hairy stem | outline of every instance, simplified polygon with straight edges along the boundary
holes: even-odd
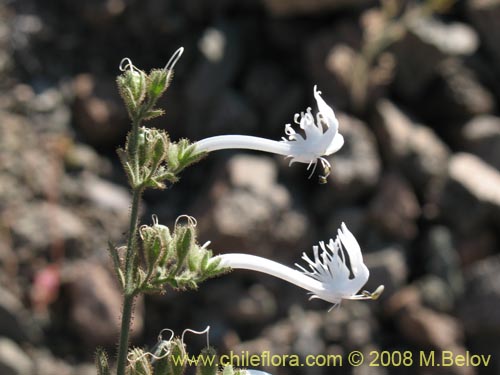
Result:
[[[144,189],[142,185],[132,187],[133,195],[130,216],[130,221],[124,270],[125,276],[124,299],[123,305],[117,363],[117,375],[125,375],[126,359],[128,351],[129,335],[134,301],[136,293],[134,282],[136,270],[137,244],[137,232],[138,228],[140,200]],[[129,148],[132,150],[133,163],[133,167],[136,173],[138,173],[138,165],[137,152],[138,144],[139,122],[133,120],[133,124]]]
[[[135,295],[125,295],[124,298],[121,327],[119,343],[118,355],[117,364],[117,375],[125,375],[125,371],[128,349],[128,345],[133,305]]]

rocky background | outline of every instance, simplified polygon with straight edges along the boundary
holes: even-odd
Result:
[[[329,314],[323,301],[308,302],[306,292],[274,278],[243,271],[203,283],[198,293],[167,290],[165,296],[148,296],[138,302],[134,323],[134,344],[153,346],[160,329],[211,328],[210,339],[220,352],[269,350],[275,354],[344,354],[353,351],[449,350],[493,355],[489,367],[413,368],[350,368],[266,368],[274,374],[500,374],[500,256],[498,247],[500,223],[500,0],[406,2],[359,0],[187,0],[181,1],[91,0],[23,0],[0,2],[0,374],[93,374],[93,350],[98,344],[114,352],[122,300],[104,249],[109,238],[120,244],[126,231],[130,197],[115,152],[130,127],[114,83],[120,60],[127,55],[141,69],[161,68],[179,45],[186,48],[163,104],[167,114],[153,124],[166,129],[174,139],[185,137],[195,140],[213,135],[236,133],[279,139],[294,113],[313,105],[312,88],[316,83],[338,114],[346,145],[330,159],[334,171],[324,186],[301,165],[288,166],[283,158],[248,152],[217,152],[185,172],[180,182],[167,191],[146,193],[143,220],[156,213],[162,222],[171,226],[180,213],[197,217],[202,242],[210,240],[216,252],[250,252],[292,265],[319,240],[333,237],[341,221],[345,221],[361,243],[371,275],[368,290],[385,283],[386,290],[379,302],[347,302]],[[195,351],[204,345],[205,338],[189,337],[188,345]]]

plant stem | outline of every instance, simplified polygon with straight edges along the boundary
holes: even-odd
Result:
[[[139,217],[139,211],[140,201],[144,188],[141,184],[140,186],[133,186],[133,195],[130,216],[130,221],[125,262],[125,273],[124,300],[122,310],[122,316],[117,363],[117,375],[125,375],[126,360],[128,351],[129,335],[134,301],[136,293],[134,282],[136,268],[137,246],[137,233]],[[137,153],[138,143],[139,121],[133,121],[130,143],[129,147],[132,151],[133,165],[134,171],[138,177],[139,168]]]
[[[128,350],[128,343],[133,305],[136,291],[134,290],[135,260],[137,253],[137,231],[140,199],[143,191],[142,186],[133,190],[133,197],[130,218],[130,224],[125,265],[125,280],[124,297],[120,335],[117,364],[117,375],[125,375],[126,358]]]
[[[121,330],[120,333],[119,346],[117,364],[117,375],[125,375],[126,359],[128,351],[128,344],[129,336],[133,305],[135,295],[129,295],[125,294],[124,299],[122,314]]]

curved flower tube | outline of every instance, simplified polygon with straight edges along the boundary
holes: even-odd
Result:
[[[361,250],[357,241],[343,222],[335,240],[331,239],[326,245],[323,241],[313,247],[314,256],[312,260],[304,252],[302,258],[306,262],[310,270],[296,264],[299,270],[293,269],[271,260],[256,256],[245,254],[224,254],[219,256],[222,266],[238,269],[247,269],[265,273],[287,281],[309,291],[311,295],[310,299],[321,299],[334,304],[329,311],[340,304],[342,299],[360,300],[377,299],[383,291],[383,285],[379,286],[373,293],[366,291],[356,294],[365,284],[369,277],[369,270],[363,262]]]
[[[201,152],[208,152],[225,149],[250,149],[283,155],[290,159],[290,165],[296,162],[309,164],[308,169],[313,166],[310,178],[314,172],[319,160],[325,171],[325,176],[321,176],[323,180],[328,176],[331,166],[326,157],[336,152],[344,145],[344,138],[338,131],[339,124],[332,108],[328,106],[321,96],[321,92],[314,85],[314,95],[318,108],[318,112],[314,118],[310,107],[304,112],[294,115],[294,121],[303,131],[305,135],[297,134],[290,124],[285,124],[285,133],[289,138],[283,137],[281,142],[258,137],[241,135],[226,135],[210,137],[195,143],[196,151]]]

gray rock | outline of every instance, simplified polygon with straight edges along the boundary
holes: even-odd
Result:
[[[465,153],[457,153],[451,158],[449,166],[447,181],[445,186],[441,194],[440,203],[441,212],[450,223],[463,233],[471,233],[484,226],[493,223],[499,224],[500,212],[500,191],[497,186],[500,186],[500,172],[487,164],[477,157],[471,154]]]
[[[443,55],[454,56],[468,56],[474,54],[479,45],[479,38],[475,30],[465,23],[457,22],[446,23],[435,17],[419,17],[413,19],[409,24],[410,31],[419,36],[422,42],[435,46]]]
[[[394,53],[398,63],[396,68],[395,83],[397,91],[409,100],[418,99],[428,88],[434,78],[436,69],[443,60],[451,56],[466,56],[474,53],[478,45],[478,38],[474,30],[464,23],[445,23],[434,17],[413,17],[407,24],[408,28],[403,38],[394,44],[390,49]]]
[[[310,38],[306,43],[307,72],[312,83],[318,83],[318,87],[323,93],[323,97],[327,103],[331,103],[335,110],[345,110],[350,107],[351,101],[349,83],[351,79],[351,72],[348,66],[352,66],[354,57],[354,51],[361,49],[362,39],[362,30],[356,25],[351,22],[342,21],[335,23],[335,26],[330,29],[323,30]]]
[[[71,146],[65,155],[65,165],[70,170],[85,170],[99,175],[111,173],[112,167],[111,162],[107,159],[98,155],[96,151],[89,146],[81,143],[76,143]]]
[[[8,339],[4,338],[0,338],[0,373],[3,375],[28,375],[33,374],[34,369],[32,361],[28,355],[18,346],[12,341]]]
[[[428,90],[421,98],[418,104],[420,111],[428,118],[436,122],[445,122],[449,123],[465,121],[476,115],[484,114],[494,112],[496,108],[495,99],[491,93],[480,81],[474,71],[466,67],[463,62],[457,59],[449,59],[440,64],[437,68],[437,76]],[[453,134],[453,128],[447,129],[443,130]],[[450,133],[449,138],[454,135]]]
[[[463,300],[465,303],[458,304],[458,312],[466,331],[469,336],[477,338],[484,337],[494,338],[497,341],[500,337],[500,327],[498,324],[498,316],[500,316],[500,257],[496,255],[484,259],[476,263],[468,268],[465,273],[465,294]]]
[[[230,303],[225,303],[228,307],[228,316],[232,318],[235,322],[246,324],[261,324],[269,321],[276,316],[277,310],[277,302],[275,296],[265,287],[259,284],[255,284],[246,291],[230,301]],[[225,295],[227,298],[227,286],[223,289],[226,291]],[[224,301],[223,297],[218,301]]]
[[[446,171],[450,150],[431,129],[423,125],[415,123],[404,113],[392,103],[386,100],[381,100],[377,103],[375,123],[377,137],[380,143],[382,154],[389,164],[395,167],[412,182],[418,193],[422,194],[425,198],[430,199],[436,187],[440,185]]]
[[[482,227],[476,230],[461,236],[456,240],[457,251],[460,256],[462,267],[467,267],[479,260],[489,257],[497,252],[497,236],[494,228]]]
[[[33,359],[35,370],[34,374],[39,375],[51,375],[55,374],[60,375],[91,375],[92,373],[82,371],[84,369],[83,365],[73,367],[60,359],[55,358],[48,350],[44,349],[39,349],[31,352]],[[93,366],[93,374],[95,374],[95,366]]]
[[[375,227],[379,228],[383,232],[397,239],[409,240],[413,238],[417,235],[418,231],[416,223],[421,214],[420,206],[416,196],[411,186],[399,174],[387,174],[382,180],[378,191],[371,201],[369,211],[369,216]]]
[[[19,300],[12,294],[4,288],[0,287],[0,336],[19,342],[23,342],[33,338],[34,332],[30,330],[30,323],[31,319],[28,311],[26,311]]]
[[[319,213],[329,213],[332,204],[340,203],[344,204],[354,202],[364,197],[368,194],[373,191],[379,180],[381,167],[381,163],[377,151],[376,141],[373,135],[366,125],[366,124],[354,118],[344,115],[338,115],[340,126],[340,133],[344,136],[345,144],[339,151],[329,158],[332,166],[332,170],[326,186],[319,185],[317,189],[317,193],[314,197],[315,207]]]
[[[21,207],[17,212],[15,220],[12,224],[12,230],[18,243],[27,246],[31,249],[37,249],[42,250],[47,249],[50,245],[56,241],[62,241],[70,246],[74,245],[83,238],[86,231],[86,226],[82,220],[67,208],[51,203],[41,202]]]
[[[88,201],[94,206],[119,214],[123,214],[127,213],[130,206],[131,196],[128,189],[99,178],[92,174],[88,173],[84,173],[80,182],[80,188]]]
[[[63,277],[66,281],[63,287],[67,292],[70,299],[69,304],[70,317],[68,322],[70,329],[77,333],[82,343],[93,350],[97,346],[106,346],[115,344],[120,325],[119,321],[122,303],[122,293],[119,289],[116,281],[111,273],[100,264],[87,261],[80,261],[71,265],[63,271]],[[143,318],[142,299],[136,302],[132,330],[134,336],[140,335],[143,325]]]
[[[121,143],[130,127],[129,121],[127,117],[127,113],[117,92],[115,82],[111,79],[94,76],[90,74],[80,74],[73,80],[73,88],[75,95],[73,106],[73,113],[74,123],[76,127],[85,140],[93,146],[102,147],[112,147]]]
[[[393,293],[406,283],[409,273],[405,255],[402,249],[395,246],[393,247],[389,247],[382,250],[366,254],[364,258],[365,263],[370,271],[370,277],[367,284],[362,288],[373,292],[380,284],[385,286],[384,292],[382,296],[382,300],[389,298]]]
[[[247,104],[246,99],[236,92],[228,89],[221,94],[211,109],[211,113],[209,119],[204,125],[208,134],[229,134],[233,133],[244,134],[255,134],[258,122],[258,118],[252,108]]]
[[[430,229],[424,236],[424,240],[420,248],[419,255],[423,261],[423,264],[426,280],[420,280],[419,285],[422,289],[422,295],[427,304],[440,311],[450,311],[454,306],[454,302],[461,299],[463,291],[463,277],[461,269],[461,262],[458,252],[454,245],[450,229],[443,226],[438,226]]]
[[[245,99],[229,88],[237,73],[242,56],[242,44],[240,25],[234,24],[226,24],[216,29],[225,40],[223,52],[220,59],[216,61],[211,61],[207,59],[200,59],[190,71],[188,80],[184,86],[186,105],[191,109],[186,114],[184,127],[186,131],[183,135],[198,139],[208,136],[224,134],[229,126],[234,133],[234,121],[243,121],[243,125],[251,127],[255,125],[255,118]],[[235,107],[234,109],[226,106],[228,104]],[[219,120],[224,122],[218,125]]]
[[[283,131],[284,124],[292,122],[294,112],[299,112],[301,106],[304,101],[305,91],[299,83],[293,81],[293,77],[286,75],[281,66],[270,62],[260,62],[250,68],[250,70],[247,74],[244,86],[245,97],[247,97],[251,105],[264,115],[260,122],[260,131],[266,136],[272,137]],[[306,94],[312,94],[312,86],[311,92]]]
[[[264,5],[271,14],[277,16],[294,16],[306,14],[314,14],[334,11],[346,8],[360,8],[374,2],[370,0],[265,0]]]
[[[478,156],[491,165],[500,170],[500,117],[486,115],[475,117],[462,128],[463,145],[465,150]]]
[[[494,61],[493,65],[498,67],[500,63],[500,51],[498,48],[498,41],[500,37],[500,28],[497,20],[500,18],[500,1],[496,0],[473,0],[465,2],[466,16],[471,23],[478,31],[483,44]]]
[[[308,229],[308,218],[299,210],[292,208],[292,198],[289,191],[282,185],[277,183],[277,165],[271,158],[243,155],[233,156],[227,163],[225,176],[220,175],[211,186],[208,196],[194,205],[198,221],[201,238],[211,239],[214,248],[219,251],[242,252],[248,252],[268,257],[274,254],[279,254],[291,260],[296,260],[296,255],[301,249],[309,247],[311,235]]]
[[[415,307],[406,312],[406,314],[401,314],[398,326],[403,334],[414,343],[424,347],[430,347],[445,350],[460,345],[464,338],[462,328],[458,320],[448,315],[438,313],[423,307],[417,308]]]

